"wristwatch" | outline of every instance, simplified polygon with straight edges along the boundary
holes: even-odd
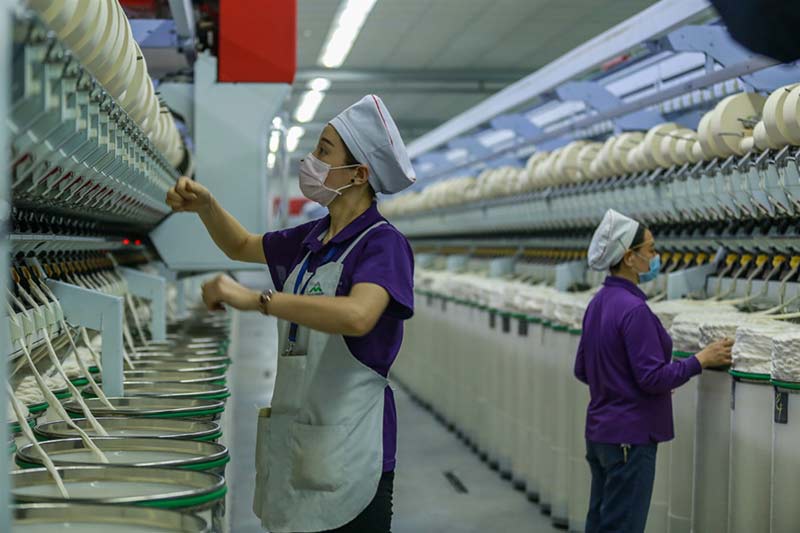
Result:
[[[261,313],[265,315],[269,315],[268,306],[271,301],[272,297],[274,294],[274,290],[271,289],[263,291],[260,295],[259,299],[260,309]]]

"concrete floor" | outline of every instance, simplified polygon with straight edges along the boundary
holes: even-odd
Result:
[[[541,533],[557,531],[534,505],[491,470],[402,390],[395,386],[399,422],[398,463],[395,486],[393,533]],[[238,314],[234,316],[233,342],[231,348],[234,360],[228,379],[233,395],[229,400],[223,421],[226,443],[233,458],[227,470],[228,490],[228,528],[232,533],[259,533],[263,530],[251,507],[254,488],[254,451],[257,408],[269,404],[273,387],[276,363],[275,321],[256,314]],[[452,472],[463,484],[467,492],[458,492],[445,476],[445,472]]]

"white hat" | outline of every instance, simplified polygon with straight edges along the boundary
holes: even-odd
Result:
[[[396,125],[384,103],[378,96],[369,94],[331,120],[330,124],[335,128],[358,162],[369,166],[369,182],[377,193],[392,194],[403,190],[416,182],[416,176],[403,141]]]
[[[617,264],[623,257],[625,253],[630,247],[634,239],[639,226],[638,222],[610,208],[605,214],[594,234],[588,252],[588,264],[593,270],[604,271]]]

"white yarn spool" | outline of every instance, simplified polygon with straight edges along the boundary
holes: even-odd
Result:
[[[677,124],[670,122],[659,124],[648,130],[642,142],[642,149],[643,158],[646,163],[646,168],[653,168],[669,166],[667,162],[662,156],[660,150],[660,143],[665,135],[678,128]]]
[[[636,167],[629,162],[628,156],[639,144],[644,138],[644,132],[625,132],[620,135],[618,141],[612,146],[612,158],[615,166],[621,169],[622,173],[631,173],[636,172]]]
[[[97,78],[95,72],[96,68],[102,59],[103,54],[107,53],[106,47],[111,45],[116,37],[115,33],[117,28],[112,19],[113,13],[110,5],[107,0],[100,0],[95,3],[95,13],[91,16],[96,16],[90,29],[84,33],[85,41],[72,47],[72,49],[89,72]]]
[[[743,138],[753,132],[745,125],[746,120],[760,117],[766,100],[762,95],[755,93],[739,93],[727,97],[718,103],[712,112],[709,124],[709,129],[713,138],[713,145],[716,149],[715,154],[720,157],[727,157],[731,155],[744,155],[740,150],[740,143]]]
[[[782,110],[783,120],[787,138],[792,145],[800,145],[800,86],[795,86],[785,98]]]
[[[579,180],[579,170],[578,157],[580,152],[586,143],[583,141],[574,141],[565,146],[555,164],[555,169],[556,179],[561,183],[577,183]]]
[[[591,170],[591,164],[596,158],[602,144],[591,142],[593,143],[588,143],[583,146],[577,156],[577,162],[579,177],[579,181],[583,182],[595,179]]]
[[[701,147],[702,160],[707,160],[717,156],[718,151],[714,143],[715,143],[710,131],[710,123],[712,111],[709,111],[702,117],[698,125],[698,129],[697,134],[698,142]]]
[[[687,129],[683,132],[682,137],[677,143],[676,150],[681,160],[685,162],[696,163],[702,159],[695,155],[693,149],[697,142],[697,132]]]
[[[133,78],[136,66],[138,49],[134,44],[135,43],[128,19],[114,0],[114,2],[120,15],[120,32],[122,37],[120,48],[111,67],[111,72],[105,83],[109,92],[117,98],[123,94]]]
[[[766,132],[772,143],[776,145],[784,146],[792,143],[791,135],[785,124],[784,107],[787,98],[795,87],[800,87],[800,84],[792,84],[777,89],[770,94],[764,105],[762,119],[764,123]]]

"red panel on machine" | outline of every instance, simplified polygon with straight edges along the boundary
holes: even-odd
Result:
[[[218,82],[240,82],[293,83],[296,69],[297,17],[296,0],[220,0]]]

